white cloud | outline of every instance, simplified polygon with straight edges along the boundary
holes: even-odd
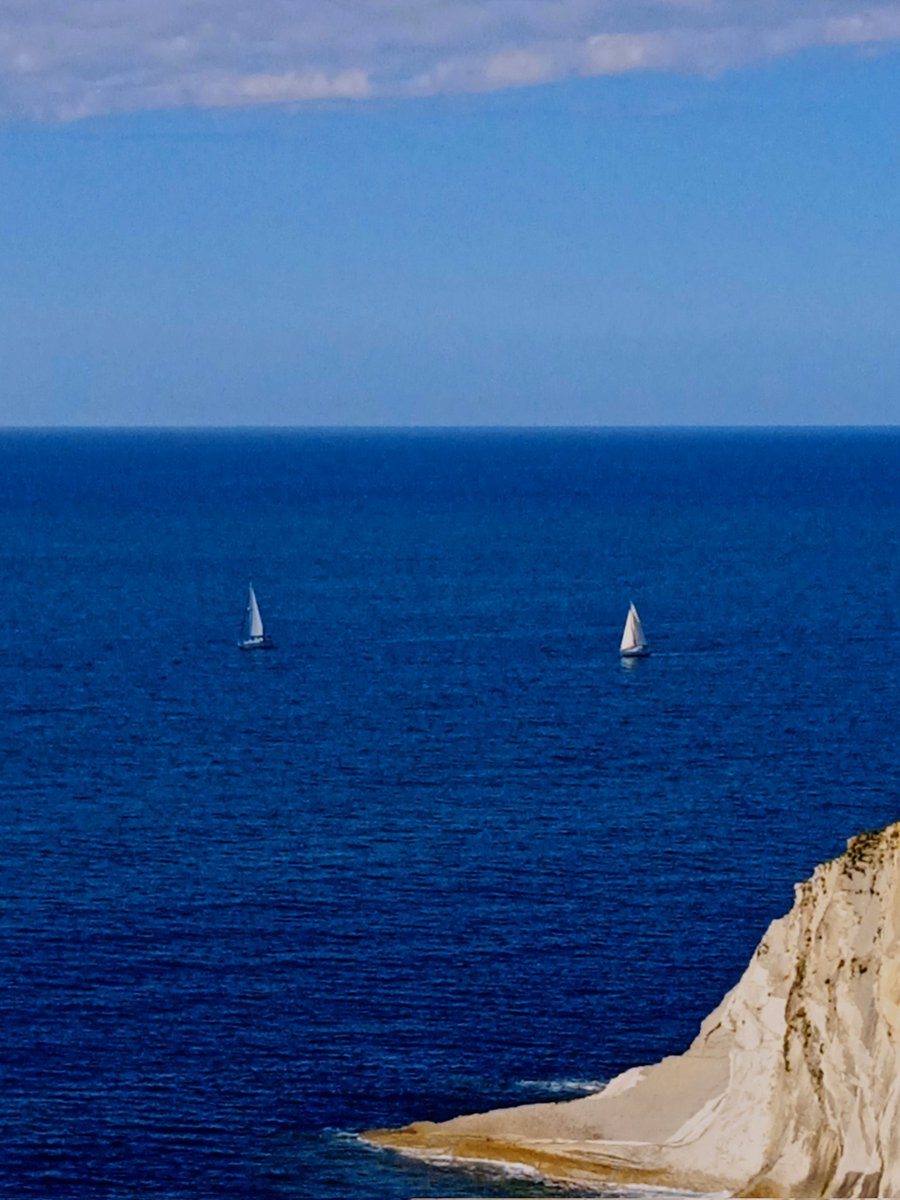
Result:
[[[900,40],[900,1],[864,7],[852,0],[235,0],[63,0],[0,0],[0,116],[64,120],[95,114],[158,108],[241,106],[506,89],[576,76],[665,70],[713,75],[750,61],[781,57],[817,46],[871,46]]]
[[[220,107],[253,104],[286,103],[322,99],[361,99],[370,94],[369,80],[364,71],[349,69],[330,74],[321,71],[287,72],[278,74],[252,73],[212,80],[197,88],[197,102],[203,106]]]

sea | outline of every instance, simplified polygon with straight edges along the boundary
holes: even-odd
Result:
[[[820,430],[0,431],[0,547],[5,609],[0,636],[0,1196],[23,1200],[394,1200],[560,1194],[532,1179],[405,1161],[360,1142],[361,1130],[588,1093],[624,1069],[682,1051],[741,972],[770,922],[790,909],[795,885],[857,833],[898,819],[897,714],[900,697],[900,431]],[[275,650],[244,654],[236,647],[251,579]],[[626,664],[617,651],[629,602],[637,604],[653,654]]]

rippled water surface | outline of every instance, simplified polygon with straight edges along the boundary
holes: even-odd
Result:
[[[858,831],[898,818],[895,733],[900,671],[900,434],[881,432],[747,433],[243,433],[0,433],[0,549],[7,609],[0,631],[0,964],[0,1195],[18,1198],[241,1198],[535,1194],[528,1184],[462,1177],[359,1148],[356,1130],[577,1092],[628,1066],[683,1049],[742,968],[769,921],[790,907],[793,884]],[[235,645],[250,577],[277,650],[242,655]],[[616,653],[629,600],[640,608],[654,656],[627,669]]]

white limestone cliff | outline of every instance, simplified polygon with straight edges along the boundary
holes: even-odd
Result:
[[[879,832],[858,835],[840,857],[817,868],[812,878],[797,886],[793,909],[770,926],[739,982],[705,1021],[685,1054],[623,1073],[596,1095],[566,1102],[530,1105],[366,1134],[367,1140],[413,1155],[526,1166],[549,1178],[587,1184],[601,1181],[726,1192],[746,1197],[900,1197],[900,823]]]

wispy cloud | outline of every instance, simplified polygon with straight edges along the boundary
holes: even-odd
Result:
[[[484,91],[534,85],[570,77],[653,71],[717,74],[749,62],[787,56],[815,46],[861,47],[900,41],[900,1],[865,7],[847,0],[229,0],[0,0],[0,117],[65,120],[106,113],[180,107],[230,107]]]

